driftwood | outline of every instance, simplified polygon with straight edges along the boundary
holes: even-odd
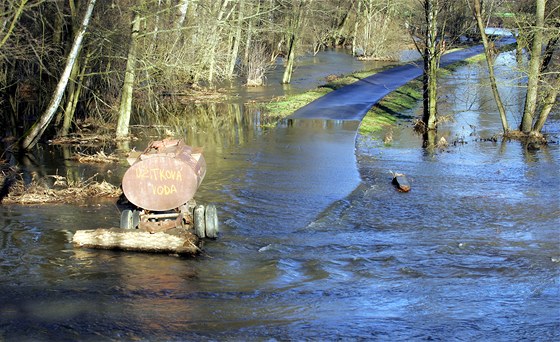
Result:
[[[406,192],[410,191],[410,185],[405,175],[400,173],[393,173],[393,175],[392,184],[396,186],[399,191]]]
[[[197,236],[190,232],[184,229],[172,229],[165,232],[150,233],[146,231],[135,229],[126,229],[112,228],[104,229],[103,228],[92,230],[77,230],[73,237],[73,243],[75,247],[131,251],[158,253],[189,254],[196,254],[201,251],[198,246],[199,240]]]

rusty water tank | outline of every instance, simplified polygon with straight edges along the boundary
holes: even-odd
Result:
[[[131,166],[123,176],[122,187],[124,194],[129,201],[138,207],[152,211],[164,211],[178,208],[193,198],[206,173],[206,165],[201,149],[197,149],[187,145],[181,140],[174,140],[167,139],[159,141],[152,141],[144,152],[129,155],[128,161]]]

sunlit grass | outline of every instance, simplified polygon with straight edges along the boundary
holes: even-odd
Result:
[[[359,133],[363,135],[371,135],[397,123],[399,118],[404,119],[409,117],[403,115],[402,113],[414,108],[422,98],[421,87],[422,85],[420,80],[416,79],[397,89],[386,96],[370,109],[362,121],[359,128]]]
[[[359,80],[372,75],[380,70],[371,70],[358,72],[345,76],[332,76],[328,78],[326,83],[312,90],[303,93],[283,96],[274,99],[264,105],[264,110],[270,117],[283,118],[289,116],[298,109],[327,94],[332,91],[354,83]]]
[[[264,104],[264,107],[267,113],[268,113],[275,117],[282,118],[286,117],[293,113],[296,110],[302,107],[323,96],[332,91],[332,89],[320,87],[313,90],[298,94],[280,97],[275,99],[268,103]]]

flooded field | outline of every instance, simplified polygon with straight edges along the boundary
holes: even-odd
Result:
[[[560,336],[560,117],[556,114],[545,129],[551,134],[551,143],[534,151],[515,141],[495,142],[483,140],[501,131],[498,118],[487,103],[487,91],[470,89],[469,82],[484,82],[484,71],[473,65],[460,68],[446,79],[447,112],[455,117],[439,131],[451,145],[431,152],[421,148],[422,142],[407,122],[391,129],[392,145],[382,144],[383,132],[369,138],[357,135],[358,121],[286,120],[273,130],[259,127],[260,114],[238,104],[235,113],[230,130],[224,130],[221,121],[213,121],[184,137],[188,144],[204,146],[209,171],[195,199],[218,206],[222,233],[219,239],[206,242],[203,255],[193,258],[72,248],[69,240],[75,230],[119,225],[119,213],[114,203],[102,202],[85,205],[0,206],[0,339],[7,340],[307,340],[557,340]],[[78,177],[91,171],[63,161],[45,156],[45,172],[73,170]],[[399,193],[391,184],[391,171],[407,173],[413,189],[408,193]],[[126,167],[110,165],[95,170],[116,182]],[[516,87],[507,92],[511,109],[517,106]]]

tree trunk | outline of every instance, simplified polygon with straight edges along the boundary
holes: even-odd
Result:
[[[137,38],[140,27],[140,16],[138,12],[135,12],[132,24],[131,36],[126,68],[119,110],[119,116],[117,125],[116,136],[118,138],[123,138],[128,136],[129,132],[129,128],[132,106],[132,101],[134,85],[136,58],[137,60],[136,52]]]
[[[356,44],[359,24],[360,24],[359,17],[360,12],[361,14],[361,1],[358,1],[358,4],[356,12],[356,20],[354,26],[352,37],[352,54],[353,56],[357,56],[357,48]]]
[[[70,95],[70,99],[68,100],[67,105],[64,111],[64,117],[63,124],[61,130],[60,136],[64,137],[68,136],[75,113],[80,95],[83,87],[84,80],[84,76],[89,60],[90,54],[88,54],[83,61],[82,69],[79,75],[75,78],[73,83],[75,84],[74,88]]]
[[[437,39],[437,26],[438,4],[438,0],[425,0],[424,5],[427,31],[423,59],[424,63],[423,78],[423,121],[427,130],[436,130],[437,108],[437,76],[438,62]]]
[[[285,68],[282,81],[282,84],[290,84],[293,71],[294,62],[296,55],[296,49],[299,42],[301,30],[303,19],[303,13],[305,6],[305,0],[300,0],[295,20],[291,26],[291,30],[289,42],[289,50]]]
[[[64,6],[58,7],[57,5],[57,11],[55,15],[53,27],[53,34],[52,38],[54,46],[61,46],[62,40],[63,40],[64,24],[65,23],[64,16]]]
[[[252,45],[253,28],[253,24],[255,15],[250,15],[248,22],[244,51],[244,56],[243,60],[245,64],[249,61],[250,49],[252,48],[251,43]],[[260,1],[257,1],[256,8],[256,9],[254,13],[258,15],[260,12]]]
[[[335,47],[340,46],[344,44],[344,40],[341,40],[341,37],[343,37],[343,31],[348,21],[349,14],[350,14],[355,2],[356,1],[352,0],[348,6],[347,10],[342,9],[343,12],[342,17],[338,22],[338,24],[336,28],[335,35],[332,42],[334,48]]]
[[[239,0],[238,7],[237,27],[236,28],[231,54],[230,63],[228,73],[228,77],[232,77],[235,71],[235,67],[237,63],[242,32],[242,26],[244,19],[244,8],[245,10],[244,0]]]
[[[485,26],[482,20],[481,0],[474,0],[474,12],[478,27],[480,32],[484,47],[486,60],[488,68],[491,87],[494,98],[498,108],[504,133],[505,135],[509,130],[505,109],[498,90],[497,83],[494,71],[494,66],[495,54],[493,50],[489,45],[488,38],[485,32]]]
[[[73,96],[75,92],[76,80],[79,72],[80,66],[80,61],[78,57],[72,69],[69,79],[69,83],[66,90],[67,94],[66,100],[66,104],[63,111],[59,111],[55,119],[55,126],[58,126],[63,118],[65,117],[67,112],[68,104],[73,101]]]
[[[108,228],[107,229],[85,230],[77,230],[72,239],[74,247],[132,251],[139,252],[162,253],[193,254],[200,252],[199,243],[199,238],[189,231],[175,229],[170,232],[160,232],[152,233],[137,229],[130,229]]]
[[[290,37],[289,46],[288,58],[287,59],[285,68],[282,81],[282,84],[289,84],[291,81],[291,77],[293,72],[293,68],[295,56],[296,34],[292,33]]]
[[[178,6],[178,17],[176,23],[175,21],[175,26],[178,31],[182,28],[185,21],[189,3],[189,0],[180,0]]]
[[[541,57],[543,41],[544,20],[545,0],[536,0],[536,24],[534,28],[534,32],[531,46],[530,59],[528,73],[527,91],[521,125],[520,130],[525,133],[529,133],[531,131],[536,110],[537,104],[539,80],[541,64]]]
[[[70,74],[73,68],[76,58],[80,51],[83,39],[88,27],[92,15],[96,0],[89,0],[88,6],[80,29],[75,38],[71,49],[67,58],[66,65],[58,83],[52,98],[46,110],[36,123],[24,134],[21,147],[26,150],[33,148],[37,143],[53,118],[60,103],[68,83]]]
[[[219,36],[221,32],[220,28],[220,24],[226,12],[226,10],[230,0],[224,0],[220,7],[214,27],[212,28],[212,32],[209,44],[210,45],[208,58],[209,58],[208,82],[211,83],[214,81],[214,75],[216,64],[216,58],[217,48],[220,40]]]
[[[4,35],[0,41],[0,50],[2,47],[7,41],[13,32],[16,27],[19,20],[24,11],[25,7],[28,2],[28,0],[22,0],[19,5],[17,9],[14,12],[14,14],[12,20],[9,25],[7,31]],[[5,22],[4,25],[6,24]]]
[[[62,119],[63,123],[62,127],[59,133],[59,136],[67,136],[69,129],[70,123],[74,115],[73,108],[75,108],[73,104],[75,100],[76,93],[78,92],[77,81],[77,76],[79,72],[79,61],[77,61],[71,73],[70,79],[72,80],[68,86],[67,90],[66,103],[64,107],[64,110],[60,111],[56,118],[55,122],[55,126],[59,125]],[[65,125],[68,121],[67,129],[65,131]]]
[[[547,119],[549,114],[556,103],[556,99],[558,95],[560,86],[560,76],[556,73],[551,76],[552,80],[550,81],[551,83],[549,86],[550,88],[548,93],[544,100],[544,102],[538,117],[533,127],[532,131],[535,132],[540,133]]]

